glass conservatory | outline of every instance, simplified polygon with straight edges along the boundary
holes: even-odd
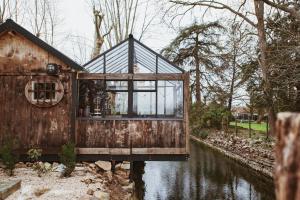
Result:
[[[146,46],[135,39],[130,34],[129,38],[90,61],[83,66],[88,71],[77,74],[77,99],[76,138],[78,149],[80,154],[94,155],[106,155],[107,159],[114,159],[126,156],[131,159],[136,160],[179,160],[186,159],[188,155],[188,112],[189,90],[189,74]]]

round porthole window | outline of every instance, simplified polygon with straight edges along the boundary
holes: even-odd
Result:
[[[60,80],[56,77],[42,76],[38,76],[40,77],[35,77],[28,82],[25,87],[25,95],[28,101],[32,104],[41,107],[48,107],[53,106],[57,104],[62,100],[64,93],[64,89],[63,85]]]

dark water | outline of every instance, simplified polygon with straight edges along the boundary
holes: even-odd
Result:
[[[273,181],[251,170],[246,168],[216,152],[200,144],[191,141],[190,152],[190,160],[183,162],[146,162],[144,168],[135,166],[135,168],[141,171],[135,170],[138,174],[136,182],[136,193],[137,199],[154,200],[167,200],[172,199],[176,200],[193,199],[209,200],[220,199],[244,200],[265,199],[263,200],[275,199]],[[138,165],[143,165],[143,163],[139,163]]]

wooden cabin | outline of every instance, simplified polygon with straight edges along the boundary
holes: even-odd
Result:
[[[18,142],[17,148],[20,153],[25,154],[29,148],[41,148],[48,159],[56,160],[62,145],[70,141],[75,142],[79,160],[186,160],[189,154],[189,126],[188,122],[189,80],[189,75],[173,64],[135,39],[130,34],[129,38],[90,61],[82,67],[63,54],[29,32],[11,20],[8,20],[0,26],[0,142],[4,141],[7,135],[13,136]]]

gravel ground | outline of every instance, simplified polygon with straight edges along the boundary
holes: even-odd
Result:
[[[86,171],[84,167],[76,167],[71,177],[67,178],[60,178],[60,172],[49,172],[45,174],[41,177],[38,177],[37,172],[32,170],[32,168],[28,167],[17,167],[14,172],[14,176],[12,177],[7,176],[3,169],[0,167],[0,180],[21,180],[21,189],[9,196],[6,200],[20,200],[35,199],[44,200],[63,199],[68,200],[79,199],[88,192],[86,191],[90,188],[101,190],[102,188],[102,184],[100,180],[90,185],[83,182],[81,180],[94,179],[94,175]],[[41,195],[36,193],[43,193]],[[44,191],[45,193],[41,192]]]

